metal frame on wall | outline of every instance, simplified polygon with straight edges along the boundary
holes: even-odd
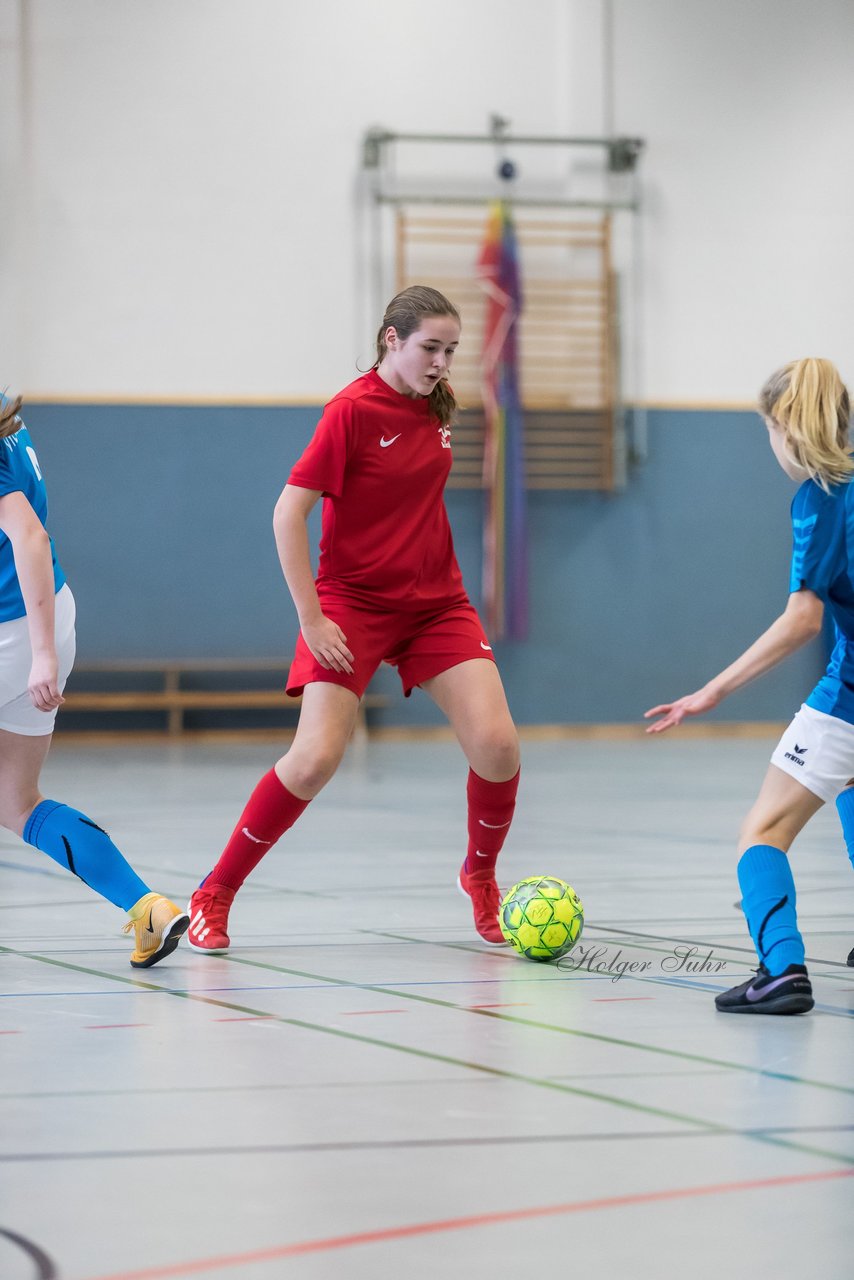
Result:
[[[369,247],[372,307],[380,315],[388,293],[415,281],[430,282],[460,305],[471,341],[464,344],[454,363],[454,389],[463,410],[455,435],[452,487],[480,487],[483,445],[479,360],[483,297],[475,269],[490,204],[505,200],[512,210],[522,261],[525,306],[520,324],[520,379],[525,421],[525,456],[528,489],[590,489],[609,492],[625,484],[627,452],[620,386],[620,298],[613,263],[612,239],[614,216],[638,212],[637,160],[643,146],[641,139],[510,135],[503,120],[493,116],[490,134],[415,134],[372,129],[363,140],[363,173],[370,223]],[[592,198],[573,196],[548,183],[521,183],[514,157],[520,149],[537,147],[601,153],[600,180],[608,189]],[[462,179],[402,179],[397,161],[398,147],[431,145],[440,159],[448,146],[491,147],[495,160],[495,178],[482,178],[482,156]]]

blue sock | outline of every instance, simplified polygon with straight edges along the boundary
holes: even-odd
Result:
[[[23,839],[49,856],[62,867],[69,870],[96,892],[126,911],[150,891],[135,873],[106,833],[88,817],[66,805],[50,800],[43,800],[32,812],[23,830]]]
[[[843,834],[850,859],[854,867],[854,788],[849,787],[842,791],[837,798],[836,802],[837,810],[842,824]]]
[[[778,976],[791,964],[803,964],[805,955],[804,945],[797,926],[795,886],[787,856],[779,849],[768,845],[756,845],[747,849],[740,859],[737,870],[742,896],[742,905],[750,932],[760,960],[773,976]]]

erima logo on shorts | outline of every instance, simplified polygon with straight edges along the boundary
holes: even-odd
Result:
[[[802,758],[808,749],[808,748],[799,746],[795,744],[794,749],[794,753],[787,751],[784,754],[785,758],[803,767],[806,761]]]

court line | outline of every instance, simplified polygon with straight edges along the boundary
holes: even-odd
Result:
[[[14,1100],[34,1100],[52,1098],[87,1098],[169,1096],[184,1094],[202,1094],[319,1091],[341,1089],[372,1090],[391,1088],[422,1088],[436,1082],[427,1076],[389,1079],[310,1081],[228,1085],[179,1085],[119,1088],[67,1089],[15,1091],[4,1091],[0,1097],[0,1104]],[[554,1073],[553,1078],[559,1080],[585,1080],[593,1077],[597,1079],[636,1080],[648,1078],[695,1078],[722,1074],[712,1069],[704,1070],[687,1068],[683,1070],[652,1069],[645,1071],[602,1072],[598,1071]],[[444,1078],[443,1084],[452,1083],[456,1086],[480,1086],[500,1081],[484,1081],[465,1075]],[[265,1020],[271,1015],[241,1018],[246,1021]]]
[[[609,979],[609,974],[613,979],[647,982],[679,988],[706,991],[717,994],[726,989],[718,985],[686,977],[648,974],[642,977],[634,974],[621,974],[616,970],[606,967],[602,969],[581,971],[584,967],[583,961],[579,967],[569,971],[579,979],[592,978]],[[469,949],[456,944],[404,935],[391,934],[384,931],[380,936],[421,944],[451,949]],[[854,1008],[846,1008],[816,1002],[814,1010],[833,1017],[854,1018]],[[673,954],[651,946],[635,943],[637,949],[665,955]],[[517,957],[513,951],[497,952],[498,959],[504,958],[516,962]],[[555,966],[557,972],[566,973],[559,959]],[[379,931],[362,930],[366,933],[379,933]],[[837,975],[821,975],[829,979]],[[696,942],[684,945],[699,946]],[[483,954],[482,950],[476,949],[478,954]],[[608,940],[602,938],[600,945]],[[846,972],[848,966],[841,966]],[[702,944],[705,949],[710,944]],[[750,967],[749,972],[755,971]]]
[[[169,995],[242,1013],[264,1016],[270,1021],[381,1048],[419,1058],[486,1074],[490,1077],[513,1081],[588,1099],[644,1114],[653,1115],[703,1130],[718,1131],[727,1127],[720,1124],[592,1090],[567,1085],[553,1079],[532,1076],[362,1034],[210,998],[165,988],[138,979],[109,974],[30,953],[15,952],[4,946],[0,946],[0,953],[23,955],[37,962],[80,971],[128,985],[163,991]],[[854,1157],[762,1134],[754,1135],[758,1141],[826,1159],[854,1165]],[[522,1022],[526,1021],[490,1010],[474,1010],[425,997],[394,993],[405,999],[413,999],[479,1015]],[[341,981],[339,985],[366,989],[364,985]],[[255,963],[228,956],[229,960],[240,963]],[[822,1085],[831,1090],[837,1086]],[[789,1077],[796,1081],[805,1082],[796,1077]]]
[[[229,954],[221,958],[230,963],[306,978],[313,978],[319,982],[378,993],[459,1011],[467,1012],[574,1037],[717,1067],[742,1071],[761,1076],[809,1086],[849,1095],[854,1094],[854,1088],[754,1066],[625,1039],[617,1037],[539,1021],[519,1015],[461,1005],[435,997],[418,994],[405,989],[366,984],[307,972],[239,956]],[[647,979],[656,982],[673,983],[674,979]]]
[[[696,939],[675,938],[664,935],[651,934],[612,927],[590,925],[587,930],[609,933],[614,933],[623,936],[651,941],[660,941],[691,946],[708,946],[713,944],[699,944]],[[848,967],[844,961],[834,961],[807,956],[804,961],[809,964],[824,965],[828,967],[844,969]],[[718,949],[728,951],[734,951],[745,955],[749,958],[755,958],[755,952],[753,948],[732,944],[721,944]]]
[[[561,1034],[719,1068],[739,1071],[845,1094],[854,1094],[854,1088],[746,1064],[649,1044],[534,1020],[522,1016],[466,1006],[419,994],[403,989],[354,982],[233,955],[220,957],[230,963],[310,979],[309,988],[318,985],[351,988],[434,1005],[439,1007],[491,1017]],[[175,995],[181,998],[204,998],[201,992],[164,987],[137,979],[112,974],[48,957],[0,946],[0,952],[21,956],[54,966],[88,974],[153,992]],[[264,987],[249,987],[236,990],[269,990]],[[653,979],[672,984],[674,979]],[[242,1006],[224,1005],[244,1011]],[[260,1011],[250,1010],[253,1015],[258,1016]],[[471,985],[462,980],[458,985]]]
[[[102,1150],[15,1152],[0,1154],[0,1165],[98,1160],[143,1160],[155,1158],[204,1158],[255,1155],[278,1155],[433,1149],[555,1145],[651,1140],[695,1139],[811,1133],[846,1133],[854,1131],[854,1123],[844,1125],[733,1127],[712,1131],[676,1130],[624,1131],[529,1135],[471,1136],[440,1138],[297,1143],[251,1144],[223,1146]]]
[[[600,982],[611,982],[607,974],[589,974],[576,972],[571,975],[553,971],[541,977],[444,979],[433,979],[403,982],[400,988],[428,987],[479,986],[516,984],[526,985],[547,983]],[[205,994],[245,992],[245,991],[312,990],[333,989],[341,984],[333,980],[302,983],[210,986],[193,988],[188,986],[176,990],[182,993]],[[73,991],[41,990],[0,992],[0,999],[21,1000],[47,998],[66,998],[113,996],[123,996],[126,992],[113,990],[95,990],[85,989]],[[126,946],[108,954],[128,955]],[[17,949],[14,954],[24,956],[31,954]],[[157,987],[151,991],[164,992],[170,989]],[[47,953],[40,953],[44,958]]]
[[[574,1036],[578,1038],[654,1054],[688,1062],[699,1062],[705,1066],[749,1073],[794,1084],[804,1084],[811,1088],[824,1089],[837,1093],[854,1094],[854,1089],[845,1084],[835,1084],[801,1075],[792,1075],[783,1071],[774,1071],[738,1062],[663,1047],[596,1032],[592,1032],[526,1018],[520,1015],[506,1014],[468,1005],[458,1005],[451,1001],[441,1000],[437,997],[421,996],[401,988],[384,987],[371,983],[359,983],[341,978],[332,978],[298,969],[290,969],[283,965],[275,965],[259,960],[252,960],[245,956],[228,955],[219,958],[234,964],[247,965],[257,969],[264,969],[272,973],[286,973],[296,977],[311,979],[307,986],[349,987],[362,991],[376,992],[381,995],[417,1001],[448,1009],[467,1011],[491,1018],[497,1018],[542,1030],[551,1030],[563,1036]],[[11,955],[23,956],[33,960],[97,977],[104,978],[153,992],[185,998],[201,997],[202,993],[185,989],[161,987],[154,983],[146,983],[139,979],[127,978],[78,965],[25,951],[18,951],[11,947],[0,946],[0,954],[7,952]],[[239,987],[235,988],[212,988],[216,991],[263,991],[283,989],[301,989],[297,987]],[[678,979],[662,978],[652,980],[672,985]],[[554,982],[573,979],[525,979],[512,979],[513,980],[550,980]],[[262,1012],[252,1010],[252,1016],[269,1016]],[[403,941],[424,941],[417,938],[410,940],[402,936],[398,936]],[[455,986],[471,986],[464,979]],[[100,992],[95,995],[110,995],[110,992]],[[714,987],[702,986],[709,991],[714,991]],[[678,986],[690,986],[685,981]],[[16,998],[26,998],[26,992]],[[511,960],[517,958],[508,954]],[[495,979],[498,983],[505,979]],[[241,1010],[243,1006],[233,1006]]]
[[[638,996],[636,997],[593,997],[593,1002],[630,1002],[651,1000],[658,997],[644,996]]]
[[[587,1212],[591,1212],[801,1185],[854,1176],[854,1169],[668,1189],[514,1210],[507,1210],[424,1222],[299,1242],[265,1249],[103,1275],[90,1280],[165,1280],[210,1270],[222,1270],[262,1262],[423,1236]]]
[[[53,1261],[40,1247],[23,1236],[8,1229],[0,1227],[0,1235],[7,1239],[24,1253],[36,1266],[36,1280],[59,1280],[59,1274]]]

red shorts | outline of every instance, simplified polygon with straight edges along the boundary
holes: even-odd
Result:
[[[438,611],[432,610],[426,613],[378,612],[354,605],[351,601],[325,599],[320,602],[324,615],[336,622],[345,635],[347,646],[354,655],[353,675],[324,668],[312,655],[300,632],[286,688],[288,695],[299,696],[308,682],[327,682],[351,689],[360,698],[380,664],[384,661],[396,667],[406,696],[418,685],[462,662],[477,658],[494,661],[494,655],[476,611],[468,601]]]

